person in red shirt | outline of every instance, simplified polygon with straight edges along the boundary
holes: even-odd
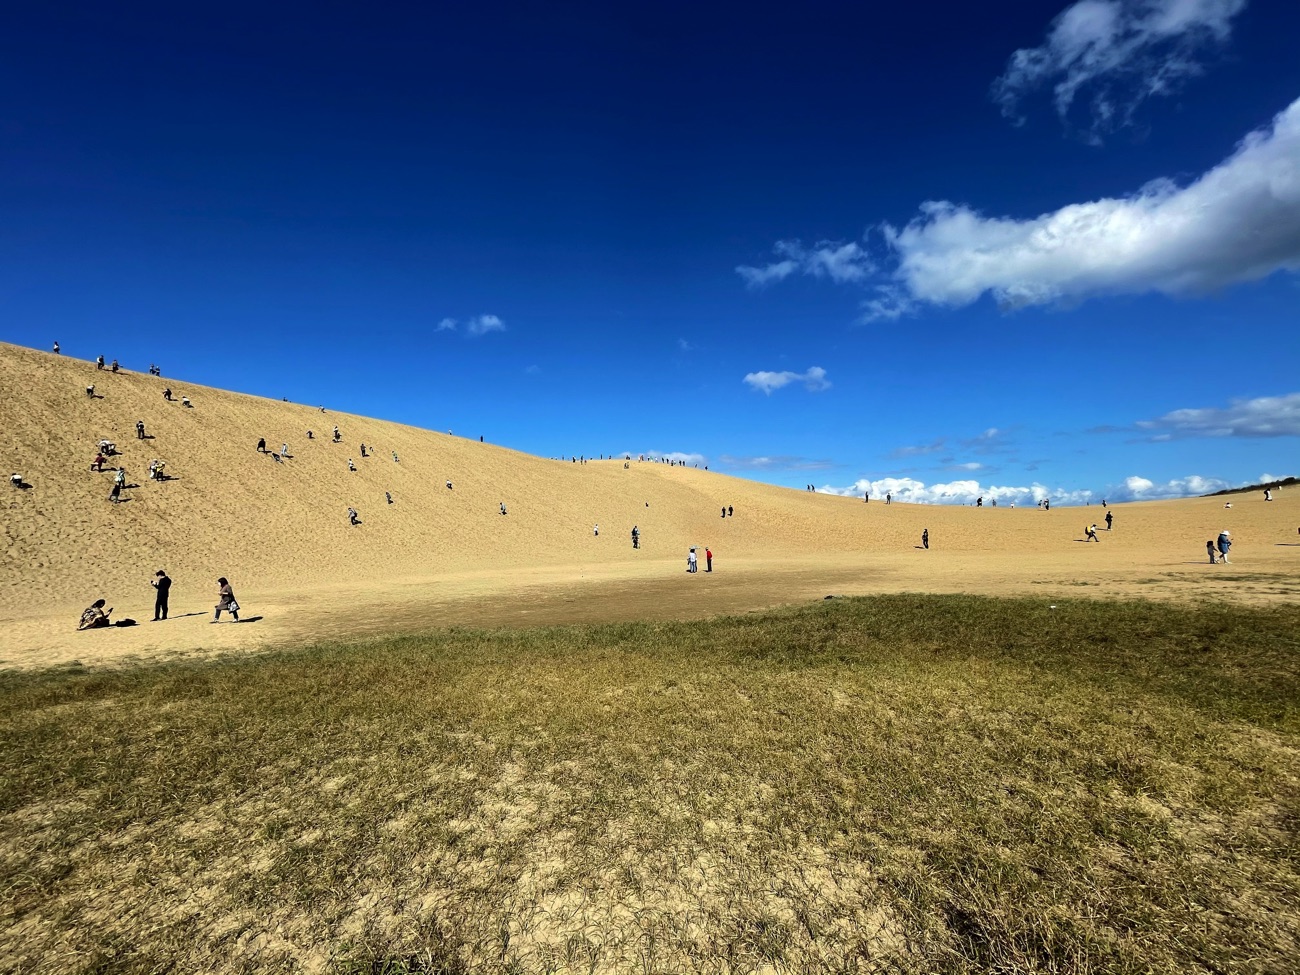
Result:
[[[712,561],[713,555],[710,549],[706,547],[705,558],[706,556],[706,572],[712,572]]]

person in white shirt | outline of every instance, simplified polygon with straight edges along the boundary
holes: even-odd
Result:
[[[693,546],[688,553],[687,562],[688,566],[687,571],[693,573],[698,571],[696,550]]]

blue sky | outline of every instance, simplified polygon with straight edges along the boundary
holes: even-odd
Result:
[[[1132,498],[1177,495],[1293,474],[1300,426],[1300,7],[1291,0],[1085,0],[948,5],[827,4],[804,10],[733,5],[302,5],[48,4],[9,12],[0,52],[0,338],[86,358],[100,354],[186,380],[412,423],[545,455],[661,452],[776,484],[936,501]]]

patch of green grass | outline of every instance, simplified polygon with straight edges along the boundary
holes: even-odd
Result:
[[[0,675],[0,955],[21,972],[261,971],[303,967],[350,973],[608,971],[850,971],[1291,972],[1300,946],[1300,768],[1300,610],[1110,602],[1011,600],[908,595],[823,602],[796,610],[704,621],[486,632],[465,630],[232,659],[106,672],[84,670]]]

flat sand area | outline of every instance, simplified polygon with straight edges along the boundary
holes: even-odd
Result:
[[[94,364],[0,344],[0,387],[16,392],[0,401],[0,443],[29,488],[5,490],[0,556],[0,669],[111,665],[454,626],[491,627],[650,619],[694,619],[822,598],[902,591],[1011,595],[1213,599],[1265,604],[1300,600],[1300,491],[1263,493],[1114,505],[1114,531],[1105,531],[1104,509],[891,505],[756,484],[703,469],[621,459],[580,463],[536,457],[473,439],[188,384],[176,379],[95,371]],[[98,597],[140,625],[78,633],[75,626],[81,610]],[[210,624],[218,575],[231,579],[247,622]],[[175,580],[169,620],[154,623],[151,577],[161,567]],[[1204,544],[1225,528],[1233,532],[1232,564],[1210,566]],[[108,503],[112,463],[128,470],[127,503]],[[121,451],[100,473],[89,469],[99,439],[113,439]],[[164,460],[172,479],[156,484],[145,476],[150,460]],[[699,548],[700,573],[684,572],[689,547]],[[291,447],[282,462],[255,449],[260,437],[271,451]],[[1100,526],[1101,543],[1084,542],[1084,525]],[[715,552],[715,572],[704,572],[704,547]],[[634,552],[628,533],[638,526],[643,544]],[[347,507],[357,508],[362,524],[348,525]],[[144,420],[147,439],[136,439],[135,421]],[[932,547],[919,547],[927,527]]]

